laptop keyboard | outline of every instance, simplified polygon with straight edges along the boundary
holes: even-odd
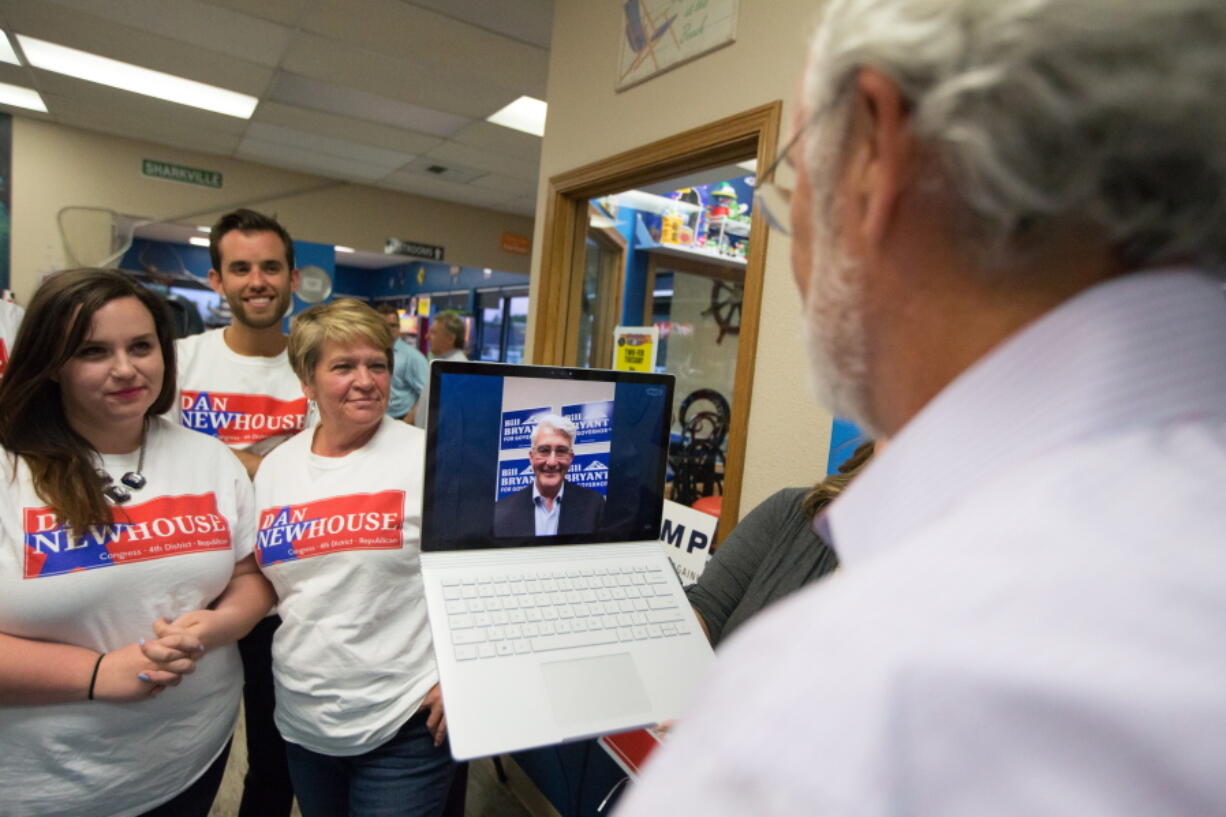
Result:
[[[562,569],[558,570],[520,570],[480,577],[443,578],[441,582],[456,661],[480,660],[617,643],[663,639],[688,634],[697,625],[688,606],[679,606],[672,590],[677,578],[660,567],[643,565]]]

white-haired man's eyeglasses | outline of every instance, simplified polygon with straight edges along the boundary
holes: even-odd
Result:
[[[791,235],[791,226],[790,219],[792,190],[781,186],[774,181],[774,176],[778,168],[787,158],[791,150],[795,147],[804,131],[804,128],[798,128],[768,167],[756,180],[754,196],[755,203],[761,210],[771,228],[785,235]]]

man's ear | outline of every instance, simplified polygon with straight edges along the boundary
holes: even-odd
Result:
[[[290,270],[290,291],[296,293],[299,287],[301,278],[300,270],[296,268]]]
[[[915,158],[915,146],[908,107],[896,83],[875,69],[866,67],[859,70],[856,80],[848,171],[850,175],[848,191],[852,197],[853,211],[848,214],[854,218],[864,240],[873,245],[879,244],[887,232],[896,206],[909,178]]]
[[[208,270],[208,283],[211,289],[217,294],[225,298],[225,294],[222,285],[222,275],[215,269]]]

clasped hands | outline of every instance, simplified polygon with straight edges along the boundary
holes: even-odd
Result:
[[[195,671],[196,664],[206,653],[217,612],[212,610],[196,610],[183,615],[171,622],[162,617],[153,622],[153,638],[147,638],[106,654],[98,666],[94,690],[94,699],[112,701],[136,701],[154,697],[169,687],[179,685],[185,676]]]

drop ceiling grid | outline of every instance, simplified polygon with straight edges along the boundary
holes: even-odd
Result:
[[[484,117],[521,94],[543,96],[549,53],[528,35],[547,42],[552,0],[413,2],[401,0],[277,0],[253,5],[241,0],[75,0],[0,0],[0,22],[6,29],[260,97],[261,103],[250,121],[237,120],[25,67],[0,66],[0,79],[42,91],[52,121],[337,178],[389,187],[449,201],[532,215],[539,164],[540,139],[483,122]],[[422,176],[406,170],[422,158],[452,169],[450,177],[464,183]],[[0,106],[19,115],[40,115]]]

